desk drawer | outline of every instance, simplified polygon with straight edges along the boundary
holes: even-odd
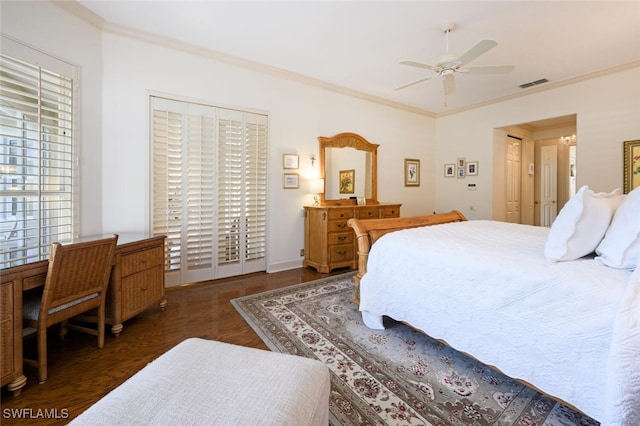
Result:
[[[124,277],[149,268],[160,265],[161,266],[163,262],[163,247],[155,247],[147,249],[123,254],[121,258],[122,272],[122,276]]]
[[[127,318],[147,308],[152,303],[162,298],[164,290],[162,276],[164,272],[162,266],[157,266],[123,278],[122,281],[122,303],[123,317]]]

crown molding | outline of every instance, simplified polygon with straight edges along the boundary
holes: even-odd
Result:
[[[105,22],[104,18],[101,17],[74,0],[50,0],[53,4],[66,11],[83,20],[93,26],[99,29],[103,28]]]
[[[597,71],[555,82],[546,83],[546,84],[525,89],[520,92],[515,92],[511,94],[495,98],[450,111],[435,114],[436,118],[444,117],[450,115],[456,114],[467,111],[521,97],[554,89],[584,81],[603,76],[623,71],[640,67],[640,59],[629,63],[624,64],[607,68]]]

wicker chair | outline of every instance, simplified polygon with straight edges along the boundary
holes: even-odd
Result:
[[[118,234],[113,237],[90,241],[68,244],[52,243],[47,276],[42,293],[30,295],[25,294],[23,310],[24,327],[34,327],[37,332],[37,360],[24,359],[25,364],[37,367],[39,382],[44,383],[47,379],[47,328],[52,325],[64,322],[77,315],[97,308],[97,329],[86,326],[68,324],[68,328],[82,331],[98,337],[98,349],[104,346],[105,324],[105,307],[106,295]]]

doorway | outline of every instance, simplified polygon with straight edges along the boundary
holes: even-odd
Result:
[[[576,191],[577,157],[576,115],[570,115],[514,125],[494,130],[494,164],[499,166],[495,168],[493,184],[493,219],[502,221],[540,226],[551,226],[561,208]]]

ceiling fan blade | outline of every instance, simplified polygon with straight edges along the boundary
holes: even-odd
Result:
[[[515,65],[498,65],[494,66],[482,66],[468,67],[464,69],[458,70],[461,72],[468,72],[472,74],[505,74],[510,72],[515,69]]]
[[[454,93],[456,90],[455,78],[453,74],[450,75],[447,75],[443,77],[443,82],[445,96]]]
[[[427,64],[420,63],[412,61],[401,61],[400,64],[412,66],[416,67],[435,71],[439,71],[439,68],[435,66]]]
[[[425,77],[409,83],[396,88],[393,90],[400,90],[405,88],[419,83],[427,80],[433,78],[433,76],[428,76],[426,77]]]
[[[483,40],[476,45],[461,56],[457,61],[460,62],[460,66],[470,62],[489,50],[496,46],[497,46],[497,42],[493,40]]]

